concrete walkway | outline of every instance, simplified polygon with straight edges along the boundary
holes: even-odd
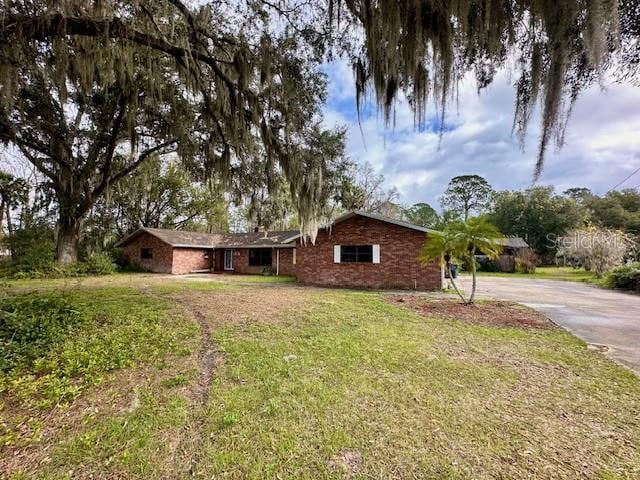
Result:
[[[522,278],[478,277],[478,296],[483,297],[514,301],[524,304],[544,313],[557,324],[567,329],[589,344],[608,346],[608,355],[640,375],[640,296],[598,288],[587,284],[566,281],[538,280]],[[468,293],[471,287],[471,277],[462,276],[459,282]]]

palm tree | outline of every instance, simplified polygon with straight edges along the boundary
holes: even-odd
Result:
[[[427,239],[422,248],[419,258],[424,264],[437,260],[445,267],[445,271],[455,291],[465,304],[467,301],[457,286],[453,277],[451,269],[451,265],[454,258],[458,258],[459,248],[459,243],[457,237],[448,225],[442,231],[429,233]]]
[[[430,233],[421,251],[420,260],[426,263],[439,259],[444,265],[452,286],[465,304],[473,304],[475,297],[477,282],[476,262],[475,257],[476,253],[480,251],[492,260],[500,256],[501,248],[497,240],[502,236],[495,226],[483,217],[474,217],[465,222],[459,221],[448,224],[441,232],[434,232]],[[451,262],[454,258],[461,260],[468,260],[471,266],[472,286],[470,297],[466,299],[456,284],[451,273]]]

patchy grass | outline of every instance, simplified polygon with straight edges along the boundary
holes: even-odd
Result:
[[[214,281],[218,281],[226,283],[245,283],[268,284],[296,283],[296,277],[292,276],[278,275],[280,276],[270,275],[255,275],[233,274],[211,274],[204,277]]]
[[[197,326],[170,302],[143,294],[140,290],[122,286],[79,288],[51,292],[46,281],[42,292],[23,293],[20,289],[7,292],[0,301],[0,314],[3,320],[0,336],[1,371],[0,376],[0,471],[30,471],[37,465],[70,470],[78,459],[84,476],[105,454],[114,468],[127,462],[132,470],[142,472],[160,457],[148,455],[163,442],[155,436],[160,428],[175,424],[184,425],[188,399],[158,386],[164,376],[185,374],[194,368],[190,359],[197,344]],[[178,386],[179,382],[166,380],[171,386]]]
[[[640,421],[637,415],[640,404],[640,381],[630,373],[601,356],[588,351],[583,343],[561,329],[533,330],[486,327],[424,316],[387,304],[374,294],[325,292],[310,311],[286,313],[281,322],[219,329],[214,340],[226,353],[226,360],[215,378],[207,418],[207,439],[202,470],[204,477],[251,478],[337,478],[353,474],[360,478],[602,478],[633,478],[640,475]]]
[[[485,316],[496,316],[489,301],[468,317],[446,305],[412,311],[408,302],[394,303],[379,294],[281,286],[219,285],[215,282],[187,281],[150,282],[145,276],[121,277],[122,286],[79,287],[70,294],[71,304],[84,312],[102,312],[105,324],[120,329],[112,314],[151,323],[150,334],[138,342],[163,346],[167,337],[174,341],[157,352],[128,347],[138,352],[132,364],[106,373],[101,383],[88,382],[78,396],[41,414],[12,395],[1,411],[3,425],[13,425],[20,436],[0,451],[0,470],[9,474],[24,471],[22,478],[300,478],[304,479],[371,478],[555,478],[631,479],[640,477],[640,380],[562,329],[497,326]],[[203,385],[201,360],[212,351],[220,357],[208,382]],[[500,305],[501,317],[534,318],[535,313]],[[103,328],[91,317],[79,328],[92,338]],[[208,344],[199,346],[196,324],[207,331]],[[71,342],[78,329],[58,346]]]
[[[577,269],[570,267],[537,267],[535,273],[529,274],[520,273],[490,272],[478,272],[479,276],[503,277],[508,278],[523,278],[566,281],[583,282],[598,284],[600,280],[591,272],[581,269]]]
[[[0,390],[23,404],[45,408],[74,399],[89,385],[99,383],[106,372],[131,366],[141,361],[156,362],[169,353],[181,353],[180,341],[185,335],[194,333],[193,329],[181,330],[180,322],[171,326],[168,304],[146,297],[136,290],[112,287],[95,292],[79,291],[11,296],[0,301],[0,312],[4,318],[0,336],[2,351]]]

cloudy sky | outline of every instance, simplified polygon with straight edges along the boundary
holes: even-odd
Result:
[[[355,104],[355,90],[351,69],[345,62],[326,66],[325,71],[329,78],[329,99],[325,112],[326,126],[346,125],[349,131],[348,155],[357,162],[370,162],[378,172],[384,174],[388,187],[396,186],[401,193],[400,203],[409,204],[425,201],[438,208],[438,199],[450,178],[457,175],[472,174],[482,175],[497,189],[520,189],[531,185],[536,157],[539,128],[539,117],[532,118],[525,153],[519,149],[517,140],[510,136],[514,107],[514,95],[512,85],[506,75],[499,76],[493,84],[479,95],[473,82],[461,84],[458,107],[452,103],[445,123],[448,127],[439,146],[439,134],[433,131],[415,131],[412,114],[404,102],[398,103],[395,128],[386,127],[373,108],[362,116],[363,136],[358,125]],[[576,186],[590,187],[595,193],[604,194],[640,166],[640,88],[609,83],[603,89],[595,87],[583,93],[576,103],[566,134],[566,146],[558,152],[553,145],[548,152],[543,173],[537,184],[555,186],[558,192]],[[618,188],[640,186],[640,172]]]

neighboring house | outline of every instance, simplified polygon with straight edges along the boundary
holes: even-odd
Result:
[[[490,262],[494,263],[499,271],[511,273],[515,271],[515,258],[521,256],[531,251],[530,247],[523,238],[515,236],[507,236],[496,240],[497,242],[503,248],[500,257],[495,260],[488,260],[483,254],[476,255],[476,257],[482,266],[486,262]]]
[[[295,275],[300,283],[328,286],[367,288],[389,288],[427,290],[440,290],[443,283],[442,269],[437,263],[422,265],[417,258],[430,230],[401,221],[363,212],[349,212],[339,217],[329,226],[320,229],[314,243],[303,241],[298,231],[244,233],[240,234],[210,234],[143,228],[118,243],[129,260],[151,271],[178,274],[201,271],[259,274],[266,269],[277,275]]]

